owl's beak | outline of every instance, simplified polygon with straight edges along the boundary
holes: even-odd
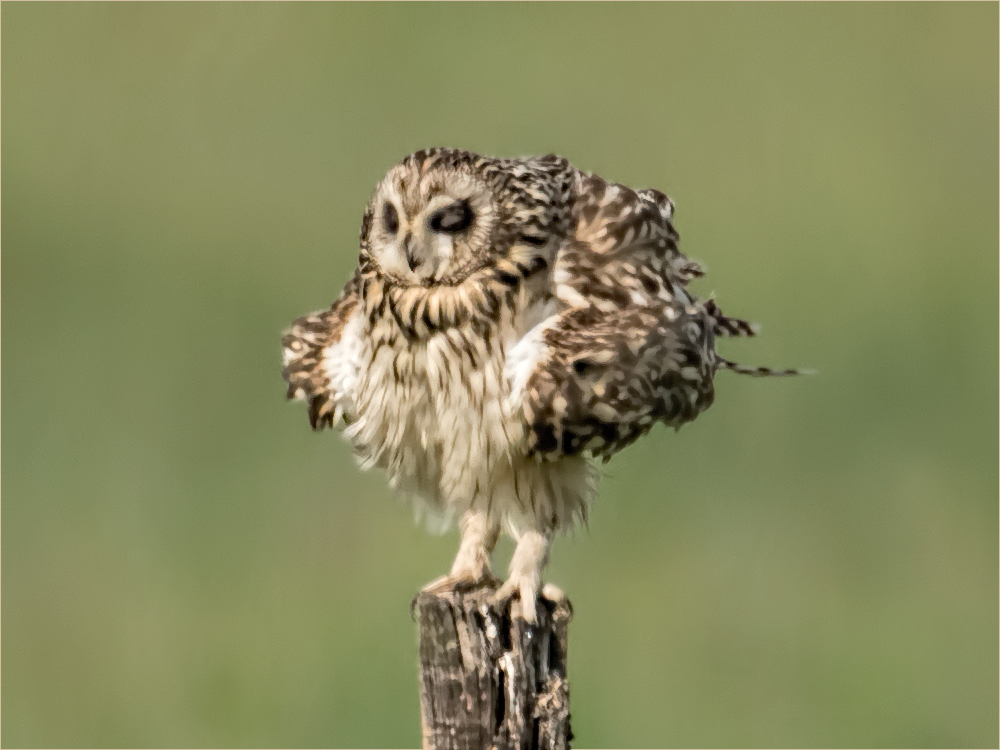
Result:
[[[413,234],[408,230],[402,241],[402,250],[408,266],[411,272],[421,265],[421,260],[415,257],[413,245]]]

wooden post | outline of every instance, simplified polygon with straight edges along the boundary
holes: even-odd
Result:
[[[418,594],[413,604],[419,629],[420,693],[424,750],[566,750],[571,739],[568,685],[566,675],[567,631],[572,612],[569,601],[540,598],[537,609],[538,623],[530,627],[519,617],[520,603],[516,598],[504,613],[487,604],[496,587],[488,582],[478,587]]]

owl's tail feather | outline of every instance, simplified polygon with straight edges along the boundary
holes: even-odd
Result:
[[[765,367],[750,367],[739,364],[726,359],[716,354],[719,369],[726,369],[742,375],[747,375],[755,377],[778,377],[815,374],[815,371],[806,369],[792,369],[776,370]]]

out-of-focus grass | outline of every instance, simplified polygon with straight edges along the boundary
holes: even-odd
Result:
[[[817,367],[816,378],[764,382],[719,375],[716,407],[677,435],[660,430],[612,462],[589,529],[558,543],[549,574],[575,601],[570,663],[576,741],[582,746],[995,746],[998,740],[997,375],[998,180],[996,4],[686,5],[5,4],[2,9],[3,743],[10,746],[415,746],[419,743],[414,634],[406,606],[416,589],[448,567],[456,538],[427,536],[375,475],[360,474],[336,436],[310,434],[301,407],[282,402],[277,336],[294,316],[329,303],[354,263],[359,216],[374,184],[391,164],[417,147],[448,144],[504,155],[557,151],[612,180],[667,190],[676,200],[684,250],[710,267],[700,292],[716,291],[725,310],[764,322],[760,339],[722,344],[727,355],[745,362]]]

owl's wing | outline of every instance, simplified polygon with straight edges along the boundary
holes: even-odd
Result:
[[[713,377],[718,367],[754,374],[793,374],[760,368],[743,368],[715,354],[715,335],[752,335],[756,331],[749,322],[724,316],[712,300],[703,302],[685,288],[690,280],[703,274],[702,269],[683,255],[677,247],[678,236],[672,224],[673,202],[656,190],[634,191],[622,185],[609,185],[599,178],[581,174],[577,178],[573,233],[558,252],[553,274],[553,292],[564,308],[528,335],[515,354],[513,381],[528,427],[531,451],[546,458],[585,452],[607,458],[649,430],[659,420],[676,427],[693,419],[713,402]]]
[[[283,363],[282,375],[288,384],[287,398],[305,400],[308,405],[308,416],[313,429],[319,430],[326,426],[332,427],[339,419],[337,394],[327,364],[326,354],[329,348],[340,341],[344,329],[359,303],[358,281],[355,275],[347,284],[342,293],[330,308],[301,317],[294,321],[282,339]]]
[[[588,452],[592,455],[609,457],[641,436],[659,420],[675,426],[691,420],[710,405],[714,397],[713,378],[716,367],[711,318],[701,309],[663,300],[649,305],[630,305],[606,313],[595,306],[568,309],[546,321],[535,335],[538,355],[522,392],[522,403],[529,430],[529,448],[544,458]]]
[[[584,307],[592,305],[609,312],[636,304],[647,305],[655,300],[693,303],[694,297],[686,289],[689,282],[704,275],[703,267],[685,256],[678,247],[679,236],[672,223],[674,204],[665,194],[654,189],[635,191],[621,184],[610,184],[596,176],[577,173],[572,213],[573,233],[560,250],[555,264],[553,277],[556,295],[569,307]],[[712,321],[715,335],[754,336],[757,328],[745,320],[725,316],[712,299],[702,305]]]

